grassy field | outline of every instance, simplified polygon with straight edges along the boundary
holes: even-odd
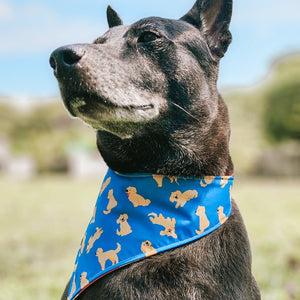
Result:
[[[59,299],[65,284],[72,271],[76,253],[84,230],[90,218],[100,186],[100,181],[89,181],[83,182],[71,180],[63,177],[59,178],[47,177],[28,182],[18,183],[1,178],[0,183],[0,241],[2,248],[0,252],[0,283],[1,289],[0,300],[54,300]],[[253,258],[253,271],[261,288],[263,300],[277,300],[300,299],[300,191],[298,179],[287,180],[247,179],[236,179],[233,194],[239,205],[247,226],[252,246]]]

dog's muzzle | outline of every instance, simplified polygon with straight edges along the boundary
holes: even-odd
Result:
[[[61,47],[57,49],[51,54],[49,62],[54,71],[54,75],[58,78],[66,76],[69,72],[73,70],[81,59],[82,59],[85,54],[85,51],[81,44],[77,44],[79,45],[73,45]]]

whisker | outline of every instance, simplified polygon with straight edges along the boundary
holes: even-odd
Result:
[[[200,121],[190,113],[183,108],[179,105],[175,103],[171,102],[171,104],[172,104],[183,111],[188,115],[194,119],[198,121]]]

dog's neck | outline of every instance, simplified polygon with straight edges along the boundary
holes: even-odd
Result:
[[[230,215],[232,210],[231,199],[232,177],[208,177],[198,178],[170,177],[148,174],[120,174],[108,169],[92,217],[82,241],[77,257],[69,291],[69,300],[79,294],[91,284],[100,278],[111,272],[128,264],[145,258],[195,241],[209,234],[224,224]]]
[[[131,138],[124,139],[105,131],[98,131],[97,136],[97,144],[100,152],[108,166],[114,170],[123,173],[148,173],[175,176],[224,176],[233,175],[233,166],[229,151],[229,141],[230,133],[227,109],[221,98],[217,117],[212,122],[209,127],[204,129],[200,120],[190,119],[187,125],[175,126],[165,125],[158,122],[145,127],[144,131],[132,136]]]

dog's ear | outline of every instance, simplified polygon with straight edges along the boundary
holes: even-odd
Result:
[[[110,28],[121,25],[123,25],[123,21],[122,20],[116,11],[112,9],[113,8],[109,5],[107,8],[107,19],[109,27]]]
[[[232,12],[232,0],[197,0],[197,1],[191,10],[185,15],[180,19],[189,23],[198,28],[199,28],[206,38],[209,47],[213,55],[217,59],[223,57],[228,47],[231,42],[232,38],[229,28]]]

